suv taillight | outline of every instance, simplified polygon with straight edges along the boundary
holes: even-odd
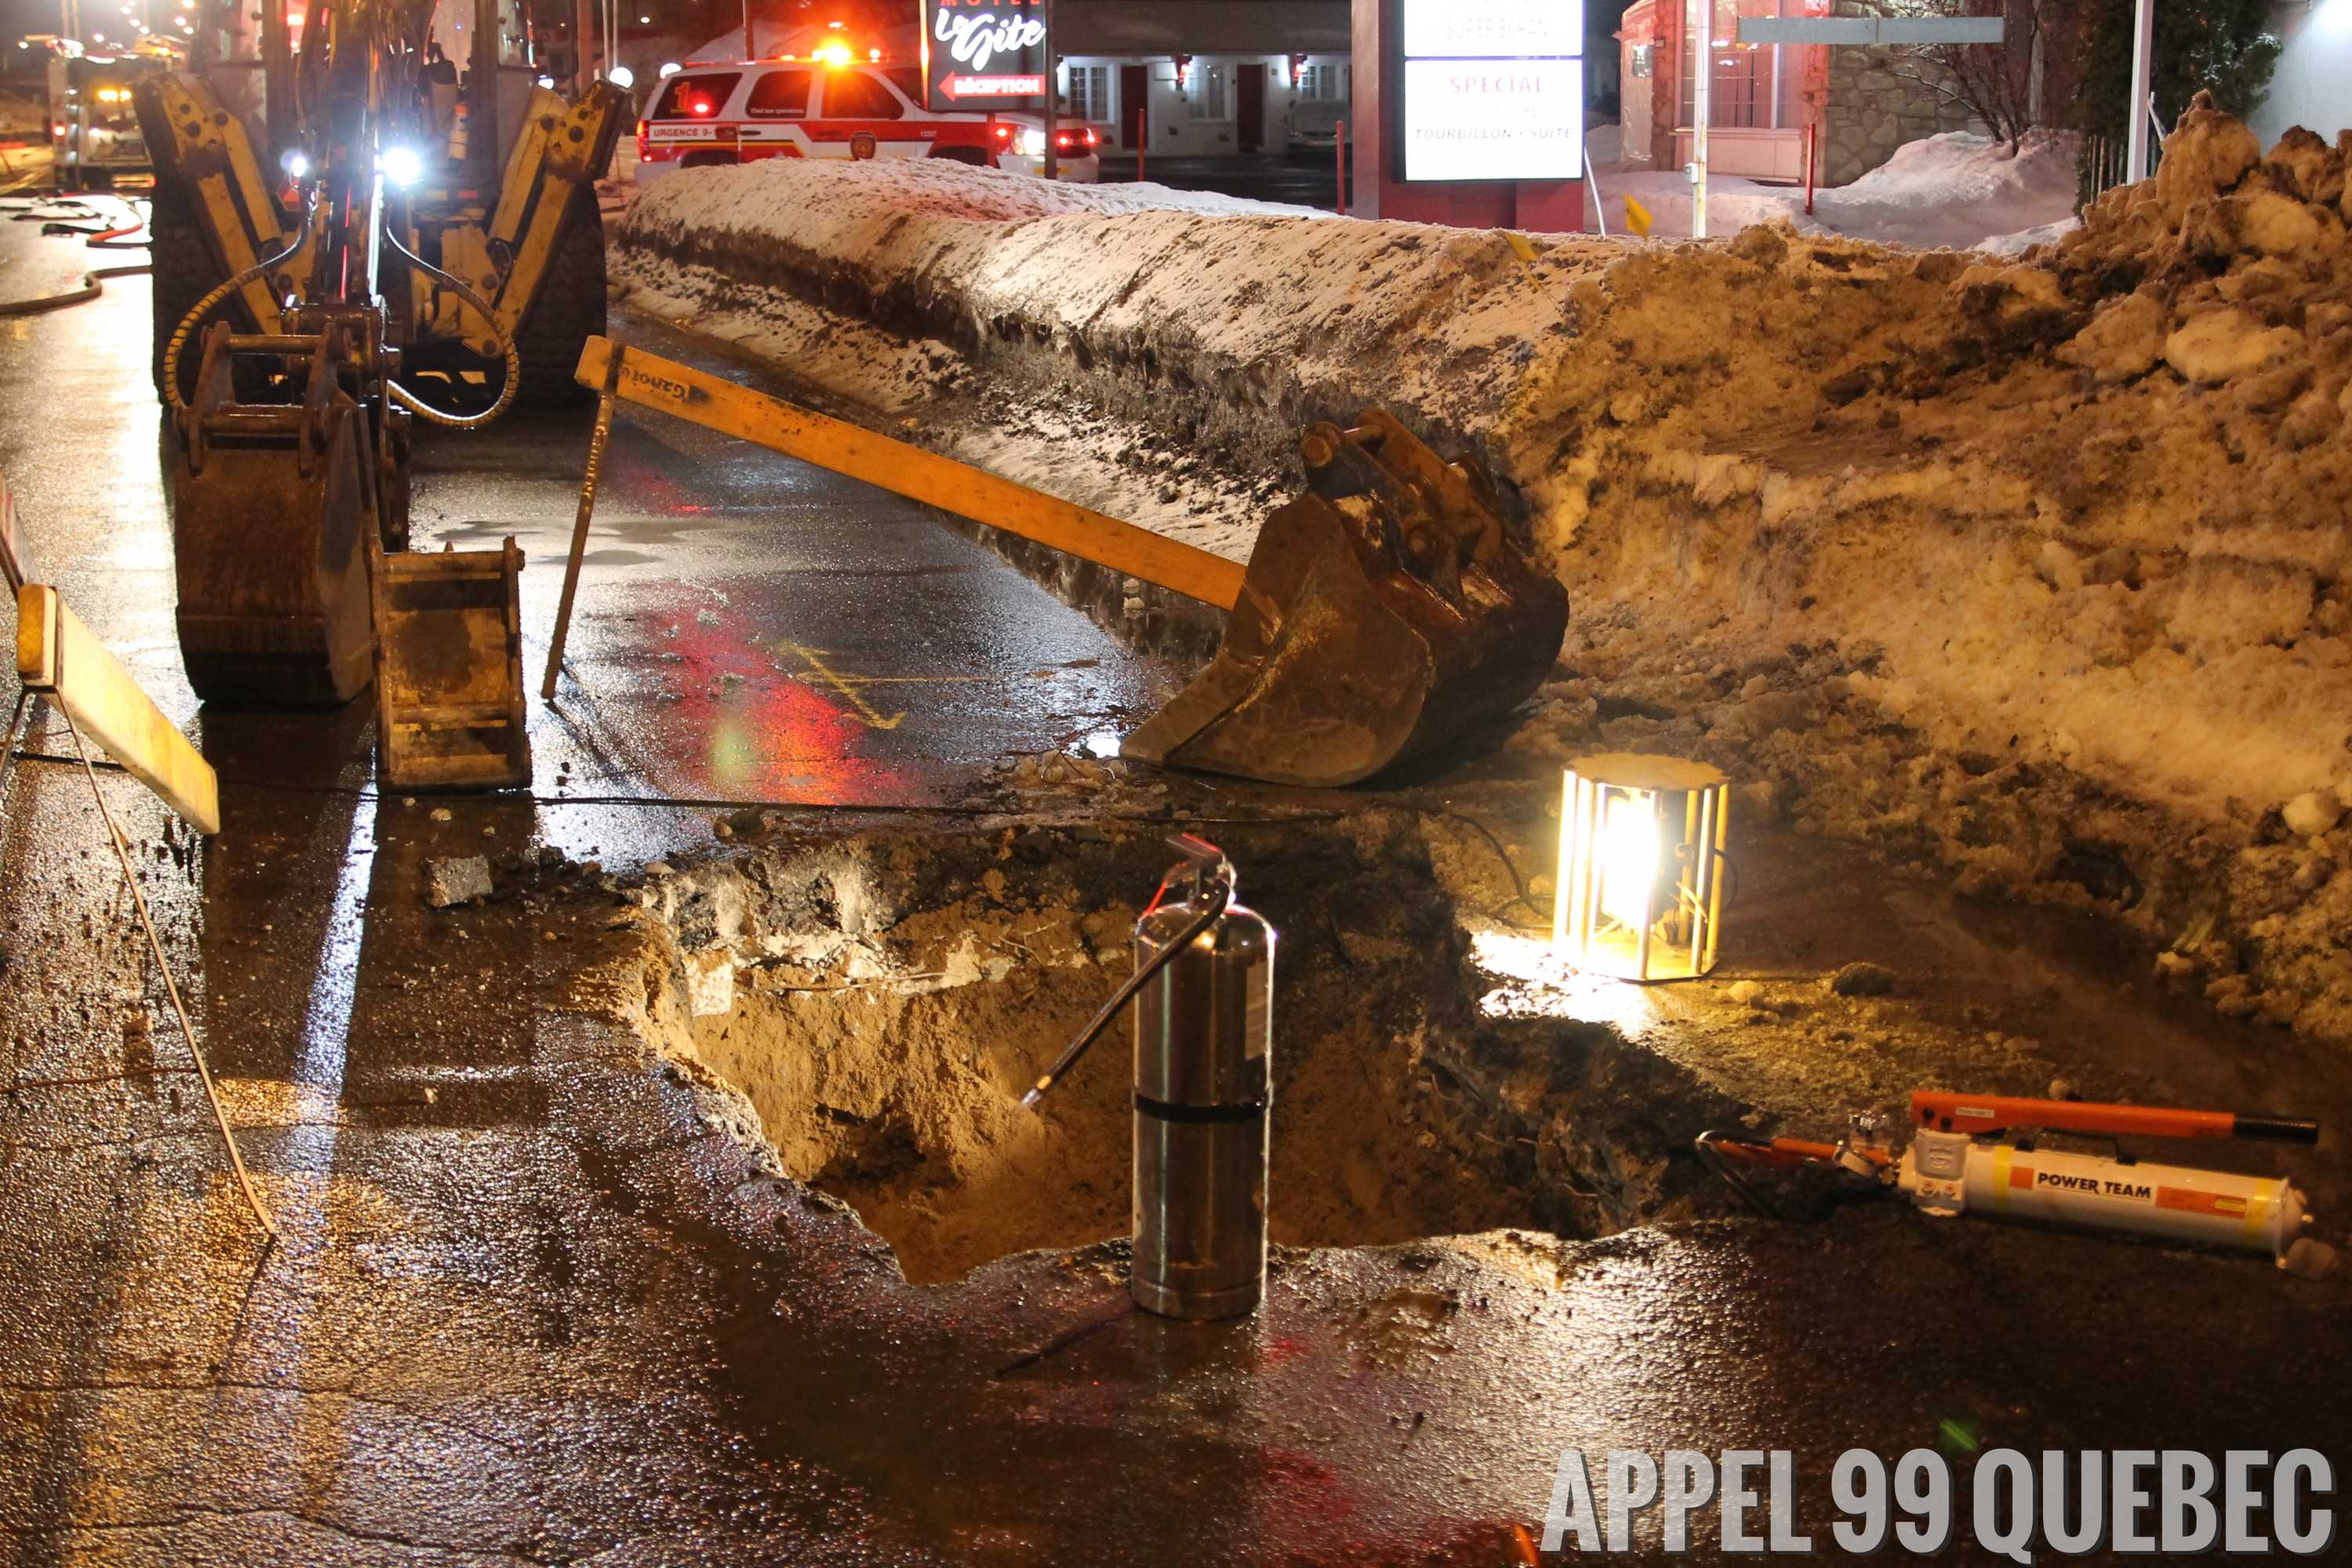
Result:
[[[649,144],[648,121],[642,118],[636,122],[635,132],[638,157],[641,162],[646,160]]]

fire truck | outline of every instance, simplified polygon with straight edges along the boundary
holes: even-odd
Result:
[[[1042,115],[937,111],[928,109],[919,69],[888,61],[878,49],[858,56],[845,41],[834,40],[813,55],[735,62],[690,62],[665,79],[637,132],[640,183],[682,168],[744,163],[768,158],[940,158],[1032,174],[1042,173],[1045,139]],[[1059,179],[1091,184],[1099,178],[1098,134],[1084,121],[1065,120],[1055,132]]]
[[[132,102],[134,83],[169,68],[170,58],[145,55],[103,56],[86,53],[71,39],[53,40],[47,67],[47,92],[55,175],[60,190],[110,189],[119,175],[151,174],[153,164]]]

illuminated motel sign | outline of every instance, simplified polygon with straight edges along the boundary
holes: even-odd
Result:
[[[921,11],[922,57],[929,107],[938,110],[1041,109],[1046,88],[1045,29],[1042,0],[924,0]]]
[[[1402,178],[1409,183],[1574,180],[1581,174],[1584,87],[1582,0],[1402,0]]]

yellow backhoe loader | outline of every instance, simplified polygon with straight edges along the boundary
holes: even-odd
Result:
[[[593,192],[627,113],[625,94],[599,83],[571,102],[541,83],[518,0],[205,0],[190,66],[140,83],[136,108],[153,162],[154,376],[179,433],[173,484],[180,640],[192,685],[205,700],[262,705],[339,704],[390,675],[403,689],[383,692],[381,771],[394,784],[496,784],[527,779],[520,681],[485,678],[513,668],[512,647],[495,647],[462,583],[498,582],[483,603],[512,602],[513,552],[413,558],[371,577],[370,560],[405,550],[412,420],[465,428],[491,421],[516,401],[571,400],[582,346],[605,328],[604,243]],[[378,634],[394,626],[408,644],[387,659]]]

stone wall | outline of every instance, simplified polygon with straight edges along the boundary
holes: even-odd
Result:
[[[1986,129],[1949,97],[1907,77],[1936,72],[1934,63],[1905,52],[1878,47],[1837,47],[1830,48],[1822,158],[1822,184],[1832,186],[1845,184],[1885,163],[1903,143],[1946,132]],[[1840,16],[1881,15],[1881,9],[1849,0],[1838,0],[1833,11]]]

